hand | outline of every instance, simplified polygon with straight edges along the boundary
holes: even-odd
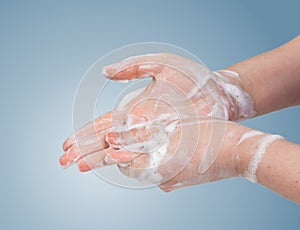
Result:
[[[249,94],[245,91],[241,85],[241,80],[238,73],[230,70],[211,71],[201,64],[193,61],[173,54],[165,53],[151,54],[131,57],[119,62],[103,68],[103,74],[111,80],[122,81],[126,81],[139,78],[152,77],[156,80],[163,80],[184,93],[185,97],[192,100],[199,106],[203,106],[199,110],[205,112],[200,115],[206,115],[226,120],[237,121],[252,118],[257,114],[254,108],[253,102]],[[154,88],[155,81],[152,81],[149,88]],[[210,108],[203,109],[206,105]]]
[[[198,63],[170,54],[156,54],[129,58],[120,63],[109,66],[104,69],[105,75],[114,80],[130,80],[134,78],[149,76],[155,77],[150,85],[144,90],[133,97],[127,96],[116,111],[103,116],[83,128],[66,141],[64,145],[65,154],[61,157],[61,164],[65,166],[73,162],[77,162],[81,171],[86,171],[110,163],[117,163],[132,162],[130,167],[120,167],[123,173],[156,183],[163,183],[173,177],[178,173],[189,174],[182,170],[191,163],[194,167],[193,174],[198,175],[198,177],[189,176],[190,180],[184,180],[183,186],[195,183],[206,182],[235,175],[234,164],[231,159],[226,165],[222,159],[222,167],[217,163],[212,166],[221,146],[224,133],[225,122],[207,122],[207,116],[226,119],[240,119],[253,116],[251,98],[238,86],[238,77],[232,77],[234,72],[224,72],[227,76],[217,73],[213,74],[206,68]],[[225,158],[227,151],[220,151],[220,159]],[[161,170],[162,161],[168,170]],[[205,135],[191,135],[205,132]],[[247,104],[237,100],[238,97]],[[150,165],[150,170],[144,169]],[[201,172],[201,179],[198,179]]]

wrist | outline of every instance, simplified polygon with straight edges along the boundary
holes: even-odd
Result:
[[[257,182],[257,172],[261,162],[264,158],[264,156],[270,144],[279,139],[284,139],[278,135],[274,135],[255,130],[248,129],[250,130],[244,132],[237,142],[236,147],[234,153],[236,156],[237,161],[236,164],[236,168],[239,176],[241,176],[253,182]]]
[[[257,114],[254,108],[254,103],[251,97],[247,91],[242,87],[242,82],[238,72],[230,70],[220,70],[218,71],[214,71],[215,81],[218,85],[221,93],[221,95],[224,99],[224,105],[228,114],[228,119],[232,121],[236,121],[245,120],[253,117]]]
[[[237,154],[240,150],[236,148],[243,134],[251,130],[250,128],[240,125],[240,124],[228,121],[223,121],[226,127],[225,134],[222,141],[222,145],[216,162],[216,166],[218,170],[218,174],[221,175],[219,179],[221,179],[233,177],[237,177],[241,175],[242,168],[243,168],[247,161],[247,157],[241,154]]]

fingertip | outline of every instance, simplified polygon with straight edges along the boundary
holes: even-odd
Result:
[[[62,148],[65,152],[68,148],[68,145],[67,140],[65,140],[62,146]]]
[[[66,151],[71,147],[74,143],[75,142],[73,137],[72,136],[70,137],[64,141],[63,145],[62,146],[63,150]]]
[[[87,163],[83,160],[81,160],[77,163],[79,171],[82,172],[86,172],[91,170],[91,169]]]
[[[167,193],[171,192],[173,190],[169,187],[167,187],[159,186],[160,190]]]
[[[70,150],[69,148],[67,152],[66,152],[60,157],[59,162],[62,167],[65,167],[72,164],[78,160],[80,156],[78,153],[78,149],[76,148],[71,148]]]
[[[64,154],[59,158],[59,162],[61,166],[63,166],[67,164],[67,158],[66,154]]]

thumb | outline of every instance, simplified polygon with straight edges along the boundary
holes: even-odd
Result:
[[[108,78],[114,80],[131,80],[137,78],[150,77],[154,77],[161,72],[163,68],[163,66],[169,63],[165,63],[167,59],[168,54],[159,53],[157,54],[152,54],[142,55],[130,57],[125,59],[120,62],[107,66],[103,67],[102,74]]]

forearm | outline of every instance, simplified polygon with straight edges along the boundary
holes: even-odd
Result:
[[[277,139],[277,140],[270,142],[265,149],[256,171],[256,176],[257,182],[263,185],[289,199],[299,204],[300,204],[300,145],[295,144],[282,139]],[[247,177],[246,175],[249,170],[250,165],[261,146],[264,136],[259,135],[247,139],[238,150],[238,154],[240,158],[239,167],[240,174]]]
[[[258,182],[263,185],[297,203],[300,204],[300,145],[289,142],[285,140],[278,140],[270,145],[266,152],[266,153],[258,168],[257,173]]]
[[[295,105],[300,105],[300,35],[286,44],[280,47],[249,59],[236,64],[226,69],[235,71],[239,73],[241,80],[241,85],[251,96],[254,102],[257,115],[260,115]]]

